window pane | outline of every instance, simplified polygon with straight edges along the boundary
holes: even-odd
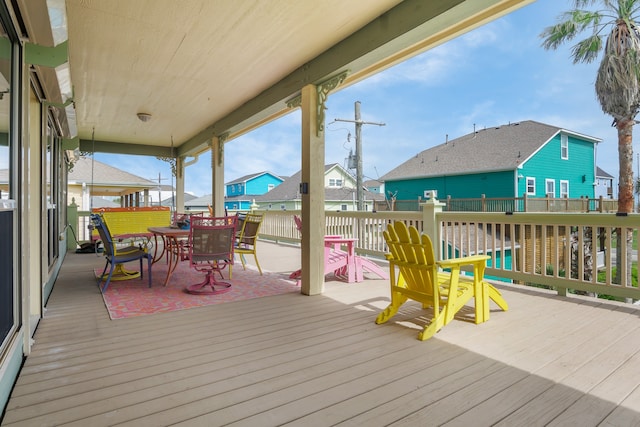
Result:
[[[0,332],[1,352],[4,348],[12,331],[16,326],[18,317],[15,309],[18,305],[16,298],[17,293],[16,289],[17,285],[14,280],[15,252],[14,231],[16,227],[17,216],[15,210],[0,203]],[[0,176],[0,199],[14,199],[18,196],[10,193],[11,188],[17,187],[12,182],[12,169],[18,166],[11,163],[11,154],[17,147],[10,148],[10,130],[11,68],[12,46],[3,27],[0,24]]]

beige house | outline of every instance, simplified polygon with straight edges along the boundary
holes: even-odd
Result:
[[[348,171],[338,164],[334,163],[325,166],[324,183],[324,211],[357,211],[356,179]],[[255,198],[255,202],[259,210],[300,210],[302,206],[302,198],[300,193],[301,171],[298,172],[270,191]],[[364,189],[364,210],[369,211],[374,210],[374,201],[384,201],[384,194],[371,192]]]
[[[68,175],[67,198],[67,204],[76,203],[79,210],[88,210],[92,207],[97,207],[95,198],[100,197],[111,200],[120,198],[119,206],[150,206],[150,191],[158,191],[158,184],[154,182],[92,159],[84,157],[79,157]],[[95,197],[92,202],[90,197]]]

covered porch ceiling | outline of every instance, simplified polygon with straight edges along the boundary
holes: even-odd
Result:
[[[307,0],[231,1],[227,0],[66,0],[68,27],[68,53],[80,149],[85,151],[172,156],[194,155],[206,150],[212,137],[228,133],[228,141],[288,112],[287,101],[298,95],[304,85],[322,82],[347,70],[345,87],[529,3],[534,0],[362,0],[358,1],[328,0],[317,1]],[[28,33],[38,38],[38,22],[26,22]],[[137,119],[138,112],[152,115],[147,123]]]

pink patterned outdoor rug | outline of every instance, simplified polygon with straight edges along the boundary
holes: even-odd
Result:
[[[198,283],[202,281],[205,273],[197,272],[189,267],[188,262],[182,262],[178,265],[166,287],[163,284],[167,271],[167,266],[162,260],[152,266],[152,288],[148,287],[147,277],[128,280],[112,281],[103,296],[104,301],[111,319],[118,319],[186,309],[281,294],[291,292],[301,292],[295,281],[288,279],[288,273],[271,273],[264,271],[262,275],[250,266],[244,271],[240,263],[234,264],[232,280],[228,280],[229,275],[228,268],[223,271],[224,281],[233,284],[227,292],[211,295],[195,295],[189,294],[184,290],[187,285]],[[137,268],[138,264],[131,263],[131,268]],[[103,269],[97,269],[95,273],[100,274]]]

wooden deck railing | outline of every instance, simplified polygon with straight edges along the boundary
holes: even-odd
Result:
[[[617,211],[617,200],[602,197],[596,198],[542,198],[525,196],[514,198],[493,198],[489,197],[471,198],[454,198],[448,197],[440,201],[445,204],[443,210],[451,212],[574,212],[590,212],[613,213]],[[395,211],[419,211],[422,200],[396,200],[393,205]],[[377,205],[378,210],[387,210],[386,205]]]
[[[635,273],[632,279],[631,271],[637,271],[637,249],[636,238],[640,225],[640,215],[617,216],[611,213],[525,213],[443,212],[441,207],[428,202],[422,205],[422,211],[390,212],[326,212],[326,234],[334,234],[358,239],[356,250],[359,254],[382,258],[387,251],[382,232],[389,222],[402,221],[430,235],[434,242],[441,242],[436,248],[439,258],[444,259],[462,255],[481,253],[491,256],[486,272],[490,277],[521,283],[530,283],[551,286],[563,295],[570,289],[588,293],[605,294],[627,299],[640,300]],[[293,214],[300,215],[300,211],[261,211],[265,216],[261,229],[261,238],[279,242],[300,243],[300,235],[293,220]],[[79,213],[78,221],[79,240],[88,240],[87,213]]]
[[[462,213],[444,212],[436,215],[439,226],[441,258],[445,259],[463,254],[480,253],[491,256],[485,274],[522,283],[530,283],[551,286],[563,295],[569,289],[590,293],[611,295],[620,298],[639,300],[640,296],[636,278],[632,278],[632,271],[637,271],[637,245],[635,241],[640,227],[640,216],[636,214],[621,217],[614,214],[518,213],[510,215],[495,213]]]

